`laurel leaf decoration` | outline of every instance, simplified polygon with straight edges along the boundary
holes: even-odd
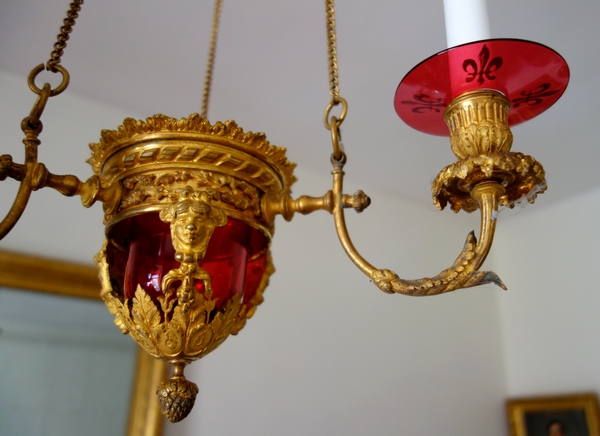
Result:
[[[507,288],[495,273],[487,271],[478,271],[471,268],[471,262],[476,261],[477,240],[473,232],[469,232],[463,249],[451,267],[444,270],[434,277],[411,280],[400,279],[393,271],[385,269],[375,271],[372,277],[374,284],[387,293],[398,293],[415,296],[435,295],[459,289],[491,283],[505,289]]]
[[[130,329],[128,325],[127,319],[123,317],[124,310],[123,305],[116,296],[114,292],[110,292],[106,293],[102,292],[101,296],[105,303],[110,313],[115,316],[114,320],[114,324],[120,329],[123,334],[127,334],[130,333]]]
[[[156,345],[155,341],[152,334],[147,331],[141,326],[133,322],[132,318],[124,317],[129,328],[129,334],[142,348],[155,357],[160,357],[160,352]]]
[[[132,314],[133,318],[139,322],[135,323],[144,329],[148,333],[152,332],[161,322],[161,318],[156,306],[148,294],[138,284],[133,301]]]

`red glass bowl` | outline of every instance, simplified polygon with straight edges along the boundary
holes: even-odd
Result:
[[[111,229],[111,235],[126,252],[120,255],[121,259],[111,259],[109,255],[117,250],[107,251],[109,263],[115,266],[111,269],[111,277],[113,288],[125,298],[130,299],[134,297],[138,284],[156,303],[158,296],[162,295],[162,279],[170,270],[179,268],[179,262],[174,259],[175,253],[172,243],[169,224],[161,221],[157,213],[145,213],[125,219]],[[225,226],[216,228],[209,242],[205,256],[198,265],[209,273],[212,279],[213,297],[217,299],[216,308],[220,311],[230,298],[243,291],[243,304],[248,304],[256,292],[267,267],[268,240],[263,234],[246,223],[230,218]],[[204,285],[198,281],[196,287],[199,293],[204,294]],[[126,261],[125,269],[114,264],[121,261]]]
[[[435,54],[414,67],[402,80],[397,89],[394,99],[395,110],[402,120],[410,126],[420,131],[434,135],[449,136],[449,131],[443,119],[444,110],[453,99],[465,92],[480,89],[492,89],[500,92],[510,100],[511,104],[508,120],[510,126],[524,122],[540,114],[554,104],[564,92],[569,80],[569,69],[565,60],[551,48],[535,42],[515,39],[491,39],[460,45]]]

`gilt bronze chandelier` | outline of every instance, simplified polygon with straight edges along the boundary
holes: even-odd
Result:
[[[550,48],[525,40],[487,39],[456,46],[428,58],[408,73],[398,87],[394,99],[395,110],[407,124],[426,133],[449,136],[452,150],[459,160],[443,169],[432,183],[433,203],[441,210],[447,205],[455,212],[481,210],[480,238],[468,234],[464,247],[452,265],[435,276],[405,281],[391,270],[376,268],[360,255],[352,243],[344,220],[346,207],[361,213],[371,202],[361,190],[352,195],[343,193],[345,154],[341,141],[341,127],[349,108],[339,91],[334,1],[325,0],[330,98],[323,120],[331,134],[333,187],[320,197],[291,198],[294,164],[287,160],[286,149],[269,144],[264,134],[244,131],[233,121],[210,123],[207,118],[208,104],[221,2],[216,2],[202,113],[179,119],[158,114],[143,120],[127,119],[116,130],[103,130],[99,141],[90,145],[92,155],[89,161],[94,173],[85,183],[76,176],[52,174],[37,158],[42,115],[48,99],[66,90],[70,80],[68,70],[59,63],[84,0],[73,0],[49,61],[32,69],[27,84],[38,97],[29,116],[23,120],[25,163],[15,163],[9,155],[0,156],[0,180],[11,178],[21,182],[17,198],[0,227],[0,239],[10,231],[24,211],[31,192],[49,186],[68,196],[79,195],[85,208],[100,200],[104,207],[105,242],[95,260],[100,270],[101,294],[118,327],[153,356],[173,364],[175,374],[156,388],[164,415],[174,423],[188,416],[199,388],[184,377],[184,366],[216,349],[229,335],[238,333],[263,300],[263,293],[274,270],[270,249],[277,214],[289,222],[295,213],[308,214],[321,209],[332,214],[341,245],[352,261],[381,291],[416,296],[434,295],[489,283],[506,288],[498,276],[491,271],[480,271],[492,245],[499,207],[511,207],[523,200],[531,202],[547,188],[542,165],[533,158],[512,150],[511,126],[538,115],[557,101],[568,85],[569,71],[564,59]],[[62,75],[62,83],[54,89],[47,83],[40,88],[34,81],[45,70]],[[335,107],[342,107],[338,117],[331,113]]]

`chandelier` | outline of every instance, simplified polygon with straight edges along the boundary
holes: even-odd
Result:
[[[202,114],[179,119],[158,114],[143,120],[126,119],[116,130],[103,130],[99,142],[90,144],[93,175],[85,182],[75,176],[52,174],[37,158],[42,115],[48,99],[66,90],[70,80],[68,70],[59,63],[84,0],[73,0],[49,61],[34,68],[28,78],[29,87],[38,97],[30,113],[23,121],[25,163],[15,163],[9,155],[0,156],[0,180],[11,178],[21,182],[16,200],[0,227],[0,239],[18,222],[32,192],[48,186],[68,196],[79,195],[85,208],[100,200],[103,206],[106,241],[95,259],[100,271],[101,294],[118,327],[153,356],[173,364],[174,375],[156,388],[163,414],[174,423],[190,413],[198,388],[183,375],[186,365],[216,349],[229,335],[238,333],[257,309],[274,268],[269,249],[277,214],[290,221],[295,213],[308,214],[321,209],[332,214],[341,245],[354,264],[384,292],[416,296],[434,295],[489,283],[506,288],[496,273],[480,270],[492,245],[499,207],[512,207],[523,200],[532,203],[546,188],[543,166],[532,157],[513,151],[510,126],[529,120],[554,104],[566,89],[570,73],[564,59],[549,47],[523,40],[477,38],[477,42],[460,43],[421,62],[406,75],[395,92],[394,107],[400,118],[413,128],[430,134],[450,136],[451,149],[459,160],[443,169],[432,183],[433,202],[440,210],[449,205],[453,211],[481,212],[479,239],[471,232],[453,265],[434,276],[406,281],[391,270],[373,267],[354,247],[345,223],[345,208],[361,212],[370,205],[370,198],[360,190],[352,195],[343,193],[344,169],[347,158],[341,142],[341,127],[349,108],[339,91],[334,0],[326,0],[327,41],[331,100],[325,109],[324,124],[331,134],[333,187],[320,197],[291,198],[294,164],[287,160],[286,149],[269,144],[264,134],[244,131],[233,121],[211,123],[206,119],[221,0],[216,3]],[[36,78],[44,69],[61,75],[62,83],[56,87],[35,85]],[[335,107],[342,108],[338,116],[331,114]]]

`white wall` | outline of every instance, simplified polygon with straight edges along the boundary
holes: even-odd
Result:
[[[494,266],[503,272],[503,277],[510,290],[500,298],[508,394],[512,396],[583,391],[600,391],[600,296],[597,273],[600,265],[600,227],[598,221],[600,210],[600,189],[595,189],[560,203],[541,208],[533,207],[506,221],[506,225],[500,228],[495,249]]]

